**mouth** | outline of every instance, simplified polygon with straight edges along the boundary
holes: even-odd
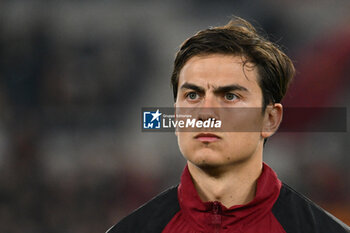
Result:
[[[218,135],[210,133],[201,133],[197,135],[194,138],[199,141],[202,142],[213,142],[217,141],[221,139],[222,138],[218,136]]]

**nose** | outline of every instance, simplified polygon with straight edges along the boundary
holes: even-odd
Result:
[[[219,107],[218,100],[217,102],[216,96],[211,93],[210,93],[206,95],[202,102],[201,107],[204,108],[215,108]]]
[[[217,121],[219,118],[218,111],[219,105],[214,95],[207,95],[203,100],[198,110],[198,114],[197,119],[203,121],[204,121],[210,118],[215,118]]]

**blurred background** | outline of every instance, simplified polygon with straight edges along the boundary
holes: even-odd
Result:
[[[226,24],[232,14],[248,19],[256,26],[262,27],[271,40],[280,44],[296,64],[297,76],[284,102],[284,106],[346,107],[349,117],[350,93],[349,77],[350,65],[350,2],[346,0],[242,1],[157,0],[147,1],[125,1],[11,0],[1,0],[0,8],[0,232],[13,233],[67,233],[104,232],[124,216],[159,192],[178,183],[185,161],[178,149],[174,133],[141,133],[141,107],[171,107],[173,103],[170,78],[174,56],[181,43],[196,32],[207,27]],[[268,141],[264,154],[265,161],[277,171],[279,178],[307,196],[345,222],[350,225],[350,136],[348,128],[347,132],[305,133],[278,133]],[[333,119],[322,119],[322,115],[316,114],[311,120],[327,123]]]

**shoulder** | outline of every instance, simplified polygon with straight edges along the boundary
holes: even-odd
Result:
[[[350,233],[350,229],[347,225],[343,223],[338,219],[326,211],[321,208],[301,194],[291,188],[287,185],[283,184],[281,189],[280,194],[278,199],[273,207],[272,211],[275,216],[287,233]]]
[[[149,232],[161,232],[167,224],[180,209],[178,202],[177,193],[177,185],[166,190],[149,201],[145,204],[134,211],[129,215],[125,217],[117,224],[107,231],[107,233],[122,233]]]

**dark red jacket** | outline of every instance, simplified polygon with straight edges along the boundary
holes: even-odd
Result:
[[[197,233],[298,233],[350,233],[349,227],[313,203],[309,200],[286,185],[281,183],[272,169],[264,164],[262,173],[257,182],[257,186],[255,198],[247,204],[234,206],[227,208],[219,202],[202,202],[199,197],[196,191],[187,167],[185,169],[182,175],[180,185],[169,189],[156,197],[123,219],[108,231],[108,233]]]
[[[282,227],[271,211],[272,208],[278,197],[280,192],[281,184],[273,170],[264,164],[262,173],[257,182],[256,196],[251,202],[245,205],[241,205],[233,206],[228,209],[219,202],[202,202],[199,197],[196,191],[187,167],[185,169],[181,178],[181,182],[178,188],[178,196],[180,207],[179,211],[167,225],[163,231],[164,233],[177,232],[203,232],[207,233],[220,232],[224,233],[228,232],[247,233],[263,233],[267,232],[276,233],[285,233]]]

